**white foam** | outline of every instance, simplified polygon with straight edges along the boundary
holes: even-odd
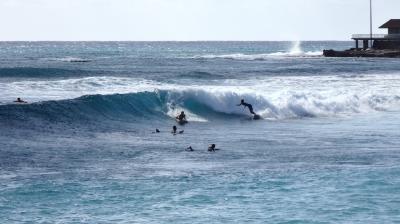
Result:
[[[319,57],[323,55],[322,51],[309,51],[305,52],[299,51],[301,52],[295,51],[291,51],[289,52],[277,52],[269,54],[270,57],[305,57]]]
[[[244,99],[248,102],[252,104],[256,112],[268,119],[282,119],[304,117],[316,117],[327,116],[348,115],[358,113],[367,113],[379,111],[400,110],[400,77],[397,75],[370,75],[362,77],[346,78],[337,76],[323,77],[281,77],[267,78],[264,80],[229,80],[225,82],[223,86],[191,87],[183,88],[174,91],[175,99],[189,99],[198,101],[216,111],[229,114],[249,115],[248,110],[236,106],[240,99]]]
[[[312,51],[304,52],[290,51],[288,52],[277,52],[265,54],[245,54],[239,53],[235,54],[213,55],[207,55],[195,56],[195,58],[210,59],[222,59],[241,60],[253,61],[258,60],[265,60],[273,58],[286,57],[318,57],[322,56],[322,51]]]
[[[185,111],[185,113],[187,117],[189,122],[193,121],[194,122],[208,122],[208,120],[198,115],[197,115],[193,112],[180,106],[173,105],[170,103],[169,102],[168,108],[167,115],[175,119],[175,117],[181,113],[181,111]]]
[[[370,93],[362,93],[356,94],[352,92],[343,93],[337,92],[338,93],[319,92],[313,93],[306,91],[296,92],[298,91],[278,92],[269,94],[260,94],[253,92],[243,92],[225,91],[217,90],[213,91],[197,90],[188,90],[181,93],[187,98],[193,99],[206,105],[216,111],[229,114],[246,115],[250,115],[248,110],[242,107],[236,107],[241,98],[252,104],[256,112],[265,118],[270,119],[282,119],[308,117],[313,117],[334,116],[342,114],[367,113],[374,111],[400,109],[400,95],[392,96],[388,96],[384,94]]]
[[[89,62],[92,60],[83,58],[75,57],[65,57],[63,58],[57,58],[53,59],[53,60],[65,62]]]

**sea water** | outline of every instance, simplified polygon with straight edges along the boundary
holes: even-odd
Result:
[[[0,223],[396,223],[400,221],[400,59],[325,58],[320,55],[323,49],[345,49],[353,46],[350,42],[66,42],[1,42],[0,48]],[[185,134],[171,135],[172,126],[177,125],[174,117],[183,109],[186,113],[190,124],[178,127]],[[253,105],[254,109],[263,119],[253,121],[248,109],[237,106],[242,98]],[[217,152],[207,152],[208,144],[216,144]],[[17,104],[13,102],[18,96],[29,104]],[[184,151],[191,145],[194,152]]]

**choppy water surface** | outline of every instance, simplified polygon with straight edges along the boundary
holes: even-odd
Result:
[[[351,47],[351,42],[70,42],[2,42],[0,46],[0,220],[6,223],[226,223],[393,223],[400,222],[400,118],[400,64],[398,59],[321,58],[322,49],[343,49]],[[169,132],[175,124],[174,115],[185,109],[190,124],[177,127],[185,132],[181,135],[173,135]],[[236,106],[242,98],[251,103],[263,120],[253,121],[247,110]],[[220,150],[214,153],[207,152],[208,145],[214,142]],[[28,100],[28,104],[19,105],[12,102],[18,97]],[[195,152],[185,152],[187,146],[193,146]],[[162,131],[158,134],[151,133],[157,128]]]

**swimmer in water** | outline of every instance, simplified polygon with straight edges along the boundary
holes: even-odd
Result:
[[[171,133],[175,135],[176,133],[177,135],[177,127],[175,126],[173,126],[173,128],[171,132]]]
[[[13,102],[20,103],[27,103],[27,102],[22,100],[21,98],[17,98],[17,100]]]
[[[174,125],[172,130],[171,133],[175,135],[178,134],[183,134],[184,132],[184,130],[182,130],[178,132],[177,128],[178,127]]]
[[[216,149],[216,145],[215,144],[211,144],[208,148],[208,151],[210,152],[214,152],[218,149]]]

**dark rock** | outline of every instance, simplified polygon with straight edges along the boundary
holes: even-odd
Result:
[[[399,57],[400,59],[400,50],[395,49],[391,50],[387,49],[383,50],[373,49],[369,49],[365,50],[352,48],[353,49],[346,50],[344,51],[326,50],[323,51],[323,55],[326,57],[379,57],[394,58]]]

